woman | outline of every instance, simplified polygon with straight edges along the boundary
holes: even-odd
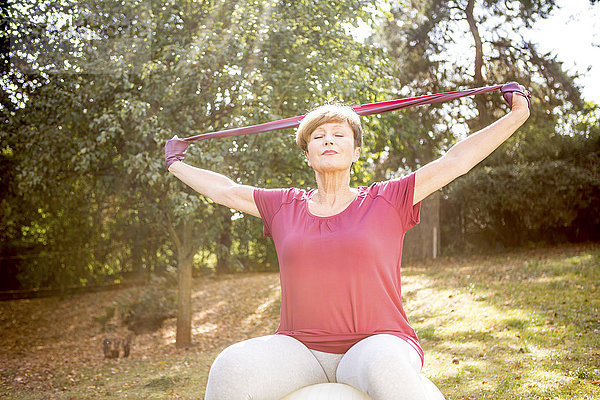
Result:
[[[402,307],[400,264],[404,233],[419,222],[420,202],[429,195],[470,170],[513,134],[529,116],[528,100],[522,95],[513,96],[511,112],[491,125],[457,143],[443,156],[404,178],[374,183],[368,187],[350,187],[351,164],[359,159],[362,141],[362,130],[359,118],[349,107],[324,105],[306,115],[297,130],[296,140],[315,173],[317,188],[308,192],[298,189],[260,189],[238,184],[219,174],[182,163],[187,143],[175,137],[164,147],[168,170],[198,192],[225,206],[262,218],[265,235],[273,238],[279,259],[281,286],[281,324],[274,335],[251,339],[231,346],[218,355],[211,368],[206,393],[206,400],[276,399],[307,385],[328,382],[346,383],[368,394],[373,400],[428,399],[426,385],[430,383],[419,374],[423,363],[423,351]]]

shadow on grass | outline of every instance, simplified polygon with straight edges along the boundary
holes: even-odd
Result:
[[[456,261],[448,259],[426,265],[405,268],[404,275],[408,283],[404,295],[407,311],[426,351],[426,372],[450,399],[496,399],[517,398],[540,399],[593,399],[600,398],[597,382],[600,378],[600,343],[598,336],[600,325],[600,300],[597,295],[600,278],[600,247],[592,245],[588,248],[533,252],[467,259]]]

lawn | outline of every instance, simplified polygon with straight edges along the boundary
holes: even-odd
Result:
[[[403,272],[403,296],[407,313],[422,342],[426,356],[424,372],[441,390],[448,399],[600,399],[600,244],[581,245],[516,251],[482,256],[446,258],[424,263],[406,263]],[[133,289],[56,298],[0,302],[0,397],[19,399],[180,399],[202,399],[211,362],[226,345],[248,338],[272,333],[278,324],[279,302],[278,274],[243,274],[216,278],[205,277],[194,280],[193,323],[194,346],[186,350],[174,348],[175,320],[169,318],[158,332],[136,336],[130,358],[104,360],[101,344],[105,334],[97,320],[116,299]]]

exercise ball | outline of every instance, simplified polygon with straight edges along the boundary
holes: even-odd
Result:
[[[304,387],[286,396],[282,400],[369,400],[369,397],[351,386],[339,383],[324,383]]]

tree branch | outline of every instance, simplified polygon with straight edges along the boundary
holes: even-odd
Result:
[[[472,36],[474,40],[476,53],[475,58],[474,83],[476,87],[484,86],[483,69],[484,62],[483,57],[483,53],[482,40],[478,30],[477,23],[474,16],[474,0],[469,0],[465,12]],[[476,96],[475,101],[479,115],[475,128],[478,128],[487,125],[492,121],[486,107],[485,100],[482,96]]]
[[[474,0],[469,0],[467,7],[465,11],[470,30],[474,39],[475,43],[476,54],[475,59],[475,82],[478,86],[483,84],[483,76],[482,72],[483,64],[483,55],[482,42],[474,16]]]

